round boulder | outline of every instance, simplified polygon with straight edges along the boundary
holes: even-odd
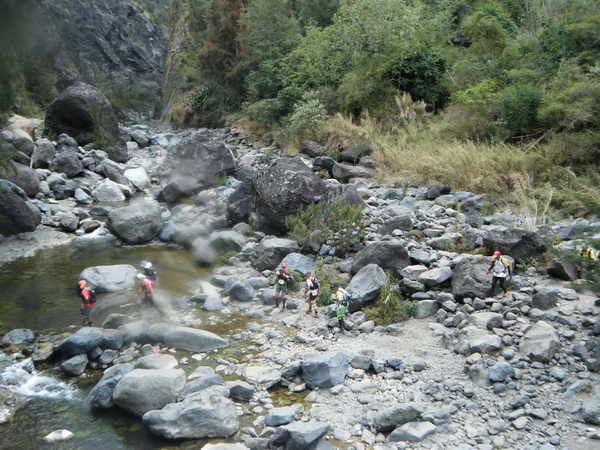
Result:
[[[162,226],[161,208],[157,202],[153,200],[145,200],[127,207],[115,209],[109,213],[107,224],[108,228],[113,234],[124,242],[131,245],[147,243],[156,237]]]

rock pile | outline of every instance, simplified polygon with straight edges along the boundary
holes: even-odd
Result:
[[[226,338],[250,343],[247,351],[256,353],[248,363],[227,356],[190,374],[183,359],[203,359],[209,350],[222,347],[223,339],[189,327],[112,315],[101,329],[82,329],[57,346],[63,372],[75,376],[88,368],[107,369],[92,394],[92,405],[104,408],[116,405],[141,417],[151,431],[169,438],[230,437],[250,448],[313,448],[323,437],[336,439],[354,448],[575,448],[599,436],[587,426],[600,423],[600,399],[596,393],[600,368],[600,309],[594,297],[580,294],[559,280],[572,280],[578,275],[570,263],[557,259],[542,267],[548,244],[574,249],[580,236],[573,225],[600,225],[597,220],[568,220],[526,229],[527,217],[517,211],[493,212],[490,195],[454,191],[448,186],[382,186],[372,179],[371,157],[353,158],[350,151],[336,162],[314,143],[303,143],[300,156],[284,157],[277,148],[250,143],[236,130],[197,130],[175,135],[150,135],[137,127],[128,145],[132,157],[125,166],[104,158],[99,150],[75,148],[67,135],[53,143],[38,140],[32,147],[59,155],[71,148],[70,158],[47,157],[48,169],[36,169],[41,207],[65,194],[92,208],[43,212],[41,223],[84,233],[87,214],[109,218],[97,226],[126,243],[137,244],[157,239],[170,245],[190,248],[198,264],[212,265],[222,255],[233,254],[190,299],[192,307],[229,314],[238,311],[258,321]],[[298,273],[324,271],[344,280],[351,297],[346,330],[340,330],[332,307],[324,308],[326,318],[322,323],[303,314],[302,300],[292,291],[282,312],[274,308],[273,271],[283,262]],[[306,205],[328,206],[339,200],[362,206],[366,222],[365,239],[344,255],[318,233],[303,245],[285,236],[285,217]],[[386,270],[398,280],[392,290],[412,302],[413,320],[384,327],[368,319],[364,309],[375,301],[388,281]],[[489,292],[488,253],[497,249],[507,256],[513,271],[509,295],[498,297]],[[147,193],[145,200],[112,210],[97,203],[130,194],[137,189]],[[293,394],[307,393],[302,404],[277,404],[277,386]],[[139,393],[149,385],[157,386],[156,396],[139,401]],[[253,415],[253,426],[239,430],[239,415]],[[48,357],[46,349],[29,347],[37,358]],[[174,349],[193,353],[177,362]],[[332,178],[324,180],[315,173],[327,169]],[[223,382],[220,374],[237,377],[239,381]],[[192,203],[175,204],[183,196],[192,196]],[[198,154],[208,158],[212,164],[198,164]]]

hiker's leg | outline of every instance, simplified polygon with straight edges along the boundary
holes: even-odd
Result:
[[[507,291],[507,290],[505,286],[506,278],[503,277],[499,279],[499,285],[502,290],[506,295]]]
[[[492,278],[492,283],[491,288],[489,294],[489,295],[491,298],[494,294],[496,285],[498,281],[498,277],[494,276]]]

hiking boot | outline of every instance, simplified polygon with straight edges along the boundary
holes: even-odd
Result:
[[[279,307],[279,301],[280,300],[276,299],[276,307]]]
[[[309,309],[310,310],[306,310],[305,313],[307,314],[311,314],[311,310]]]
[[[286,307],[286,302],[285,298],[282,302],[282,309],[285,309]]]

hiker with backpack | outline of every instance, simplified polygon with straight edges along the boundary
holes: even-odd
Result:
[[[157,271],[156,271],[151,262],[146,262],[144,265],[144,274],[147,279],[151,282],[153,290],[154,288],[155,290],[158,279]]]
[[[142,299],[140,300],[139,304],[143,305],[148,304],[151,306],[154,306],[154,289],[150,280],[143,274],[140,273],[136,276],[140,284],[140,289],[137,294],[142,295]]]
[[[82,302],[80,306],[80,312],[84,317],[82,326],[93,327],[93,322],[92,313],[93,307],[96,302],[96,296],[94,291],[87,284],[86,280],[80,280],[78,283],[78,289]]]
[[[317,278],[313,276],[310,272],[306,272],[306,285],[304,289],[305,295],[308,305],[308,309],[306,310],[306,314],[311,314],[311,311],[314,311],[312,315],[316,318],[318,314],[316,303],[317,298],[320,293],[320,288],[319,283]]]
[[[343,289],[339,283],[335,283],[330,286],[336,306],[336,315],[340,329],[343,333],[345,331],[344,316],[347,311],[349,303],[350,297],[348,292],[344,289]]]
[[[292,277],[287,270],[287,266],[286,263],[282,263],[279,270],[275,271],[276,279],[276,284],[274,298],[275,296],[276,307],[280,306],[279,305],[279,301],[280,295],[282,302],[282,309],[285,309],[286,303],[286,295],[288,291],[288,281],[292,280]]]
[[[597,256],[592,248],[584,246],[578,251],[579,260],[581,265],[576,266],[577,276],[578,280],[582,278],[582,272],[583,268],[582,267],[584,264],[586,259],[591,260],[595,260]]]
[[[489,297],[493,297],[496,285],[498,283],[504,294],[502,295],[507,295],[507,290],[505,286],[505,282],[511,278],[511,270],[509,262],[504,258],[501,255],[500,251],[495,251],[493,254],[490,266],[486,272],[487,275],[491,271],[493,275],[491,288],[489,293]]]

